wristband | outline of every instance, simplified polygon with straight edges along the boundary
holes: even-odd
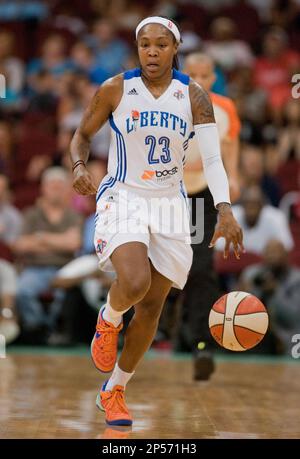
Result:
[[[72,172],[74,172],[75,168],[80,165],[82,165],[86,166],[85,162],[82,160],[78,160],[73,164],[72,168]]]

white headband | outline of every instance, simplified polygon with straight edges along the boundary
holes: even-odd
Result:
[[[153,16],[155,17],[150,17],[146,18],[140,22],[136,28],[136,39],[141,28],[148,24],[154,23],[163,25],[165,27],[173,34],[175,38],[177,43],[180,43],[181,38],[179,30],[175,23],[168,19],[163,18],[158,16]]]

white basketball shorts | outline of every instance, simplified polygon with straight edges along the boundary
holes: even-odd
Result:
[[[145,244],[148,249],[148,256],[156,270],[172,281],[173,286],[180,289],[184,288],[191,265],[193,254],[190,243],[189,209],[187,200],[184,191],[181,187],[172,187],[168,192],[159,190],[151,191],[138,189],[116,181],[113,187],[107,188],[97,199],[97,206],[95,218],[95,234],[94,241],[96,252],[98,256],[100,269],[104,271],[115,271],[110,258],[115,249],[125,243],[137,241]]]

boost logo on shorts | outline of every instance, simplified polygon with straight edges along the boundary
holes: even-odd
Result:
[[[96,252],[102,254],[105,247],[106,247],[107,243],[105,240],[99,239],[97,241],[96,248]]]
[[[141,177],[144,180],[150,180],[155,176],[158,180],[159,181],[165,180],[169,178],[178,172],[178,167],[175,166],[175,167],[169,170],[166,169],[161,171],[155,170],[157,171],[148,170],[144,170],[144,171]]]

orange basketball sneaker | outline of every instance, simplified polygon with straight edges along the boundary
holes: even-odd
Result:
[[[108,380],[103,385],[100,391],[97,396],[96,403],[97,407],[102,411],[105,411],[106,419],[106,424],[113,426],[127,426],[132,425],[132,418],[128,409],[125,402],[124,393],[124,387],[120,385],[116,385],[112,390],[105,390]]]
[[[91,344],[91,353],[92,359],[97,369],[104,373],[108,373],[112,371],[115,365],[117,357],[117,353],[118,335],[123,327],[123,322],[117,327],[103,319],[103,314],[104,308],[101,308],[98,317],[96,328],[96,332],[94,336],[93,340]]]

